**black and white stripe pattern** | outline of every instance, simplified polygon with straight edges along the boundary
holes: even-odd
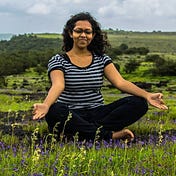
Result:
[[[104,67],[113,61],[111,59],[108,55],[98,56],[94,54],[93,55],[92,63],[88,66],[83,68],[84,67],[79,67],[72,64],[69,58],[65,53],[65,55],[61,55],[57,54],[57,55],[53,57],[49,60],[48,67],[48,75],[52,70],[56,70],[58,69],[63,71],[64,72],[65,84],[65,89],[62,93],[58,99],[58,102],[64,103],[68,105],[70,109],[87,108],[93,108],[103,104],[103,99],[102,95],[100,91],[103,84],[103,81]]]

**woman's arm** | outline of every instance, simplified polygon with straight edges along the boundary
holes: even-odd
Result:
[[[122,91],[133,95],[140,96],[144,98],[146,98],[148,93],[148,92],[138,87],[134,84],[124,79],[120,74],[115,67],[113,63],[112,63],[108,65],[107,65],[104,70],[105,75],[108,80],[117,88]]]
[[[33,118],[34,120],[42,118],[46,115],[51,105],[55,102],[62,92],[64,90],[65,86],[64,75],[62,71],[58,70],[53,70],[52,72],[51,70],[50,76],[52,84],[47,96],[43,102],[44,103],[38,103],[34,104],[33,114],[34,114]]]
[[[104,68],[104,73],[106,78],[117,88],[122,91],[133,95],[142,97],[146,99],[151,105],[156,107],[160,109],[168,109],[166,105],[164,103],[162,99],[163,95],[160,93],[152,93],[148,92],[143,89],[142,89],[131,82],[124,79],[117,70],[113,63],[112,63],[108,65]]]
[[[49,107],[55,102],[62,92],[64,90],[65,86],[64,75],[62,71],[58,70],[53,70],[52,72],[51,70],[50,76],[52,84],[52,85],[48,93],[48,94],[43,103],[47,104]]]

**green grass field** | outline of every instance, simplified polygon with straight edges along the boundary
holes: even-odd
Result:
[[[126,34],[116,35],[110,34],[108,36],[111,43],[114,47],[118,46],[123,43],[127,44],[130,47],[145,47],[149,49],[151,51],[149,52],[162,53],[175,53],[176,51],[176,36],[174,35],[170,35],[146,34],[140,34],[142,35],[136,34]]]

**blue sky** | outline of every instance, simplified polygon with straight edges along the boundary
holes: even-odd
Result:
[[[117,29],[132,31],[159,31],[157,30],[166,31],[176,31],[176,0],[0,0],[0,33],[13,33],[17,34],[22,33],[37,33],[50,32],[48,33],[57,32],[55,33],[62,32],[63,27],[70,16],[79,12],[84,11],[90,12],[97,20],[101,25],[101,27],[106,29],[110,28]]]

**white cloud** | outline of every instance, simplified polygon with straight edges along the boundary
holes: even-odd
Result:
[[[120,15],[124,15],[126,12],[126,10],[123,6],[123,2],[118,1],[114,0],[111,1],[110,0],[108,4],[106,4],[98,9],[98,13],[103,16],[107,16],[111,17],[109,16]]]
[[[159,16],[166,15],[164,16],[176,15],[175,6],[176,8],[176,1],[174,0],[167,0],[169,1],[161,0],[118,0],[110,0],[108,4],[104,4],[104,6],[100,7],[98,11],[99,14],[101,15],[110,16],[117,15],[127,17],[133,17],[137,18],[155,16]]]
[[[83,0],[74,0],[71,2],[76,3],[81,3],[85,1]]]
[[[39,4],[35,4],[28,9],[27,12],[27,13],[32,14],[37,14],[46,15],[50,13],[50,9],[49,6],[45,5],[47,4],[37,3]]]
[[[113,28],[117,28],[131,30],[167,30],[170,28],[171,31],[176,30],[176,13],[175,9],[176,5],[176,1],[174,0],[167,0],[169,1],[161,0],[112,0],[108,2],[110,3],[104,3],[98,10],[98,15],[103,25],[103,27],[107,27],[108,26]]]
[[[175,11],[176,4],[176,0],[109,0],[45,0],[0,0],[0,18],[1,24],[0,33],[4,31],[8,31],[13,32],[13,30],[19,30],[19,32],[29,32],[29,30],[32,32],[40,31],[53,32],[62,31],[63,26],[70,16],[81,11],[87,11],[91,13],[101,24],[103,28],[118,28],[128,30],[176,30],[176,9]],[[21,28],[16,28],[20,24],[26,24]],[[43,25],[36,25],[41,24]]]

